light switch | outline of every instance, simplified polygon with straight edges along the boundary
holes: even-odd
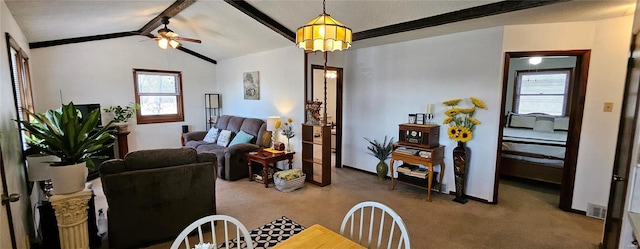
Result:
[[[612,112],[613,108],[613,102],[604,102],[603,112]]]

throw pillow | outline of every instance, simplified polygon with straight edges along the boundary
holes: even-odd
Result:
[[[204,142],[211,143],[216,143],[217,139],[219,135],[219,130],[216,128],[211,128],[207,133],[203,139]]]
[[[241,130],[233,139],[229,144],[228,146],[231,146],[237,144],[244,143],[248,143],[255,137],[249,134],[248,134]]]
[[[568,131],[569,117],[556,117],[554,121],[554,130],[559,131]]]
[[[533,128],[535,124],[536,118],[535,116],[522,115],[518,114],[512,114],[509,123],[509,127],[514,128]]]
[[[554,117],[548,116],[537,116],[533,127],[533,130],[537,131],[548,132],[554,132]]]
[[[220,131],[217,142],[217,146],[218,145],[225,147],[229,144],[232,132],[228,130],[223,130],[221,131]]]

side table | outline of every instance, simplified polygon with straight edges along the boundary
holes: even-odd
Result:
[[[277,162],[285,160],[288,160],[289,169],[292,169],[292,164],[293,156],[296,152],[288,152],[280,154],[277,154],[262,150],[255,152],[251,152],[247,154],[247,158],[249,170],[249,180],[252,181],[254,180],[253,175],[253,171],[252,162],[254,162],[263,165],[263,178],[266,189],[269,183],[268,172],[270,167],[276,170],[280,170],[276,165]],[[273,166],[270,165],[273,164]]]

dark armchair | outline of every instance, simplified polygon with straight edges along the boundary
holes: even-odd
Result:
[[[108,205],[108,230],[109,248],[131,248],[145,246],[162,241],[171,240],[193,221],[208,215],[216,214],[215,187],[217,160],[216,155],[212,153],[197,153],[193,148],[179,148],[135,151],[127,154],[123,160],[115,159],[104,162],[100,168],[100,175],[103,189]]]

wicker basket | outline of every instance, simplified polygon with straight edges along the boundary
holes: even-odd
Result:
[[[282,192],[290,192],[297,189],[304,187],[304,183],[306,178],[306,176],[303,172],[302,176],[291,180],[287,180],[276,177],[273,178],[275,186],[275,188]]]

